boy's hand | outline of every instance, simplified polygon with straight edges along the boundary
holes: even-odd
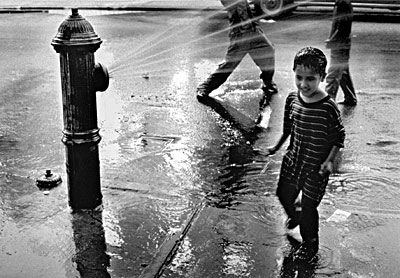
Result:
[[[333,168],[333,162],[331,161],[325,161],[321,166],[319,173],[322,177],[324,177],[330,174],[331,172],[332,174]]]

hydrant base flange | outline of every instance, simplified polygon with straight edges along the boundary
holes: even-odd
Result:
[[[36,183],[39,188],[45,188],[47,189],[55,187],[61,183],[62,181],[61,176],[57,174],[51,172],[51,170],[46,170],[46,174],[43,175],[38,178],[37,177]]]

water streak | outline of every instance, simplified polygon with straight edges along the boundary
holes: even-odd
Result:
[[[212,33],[206,35],[176,46],[169,48],[146,57],[135,61],[136,67],[151,65],[164,62],[174,58],[172,57],[162,59],[158,59],[150,62],[146,64],[143,64],[145,61],[156,58],[162,55],[167,54],[173,51],[176,51],[184,47],[198,43],[211,37],[220,34],[224,33],[235,27],[241,25],[239,24],[233,26],[229,26],[225,28]],[[268,32],[267,35],[272,35],[294,30],[299,29],[299,30],[310,27],[314,23],[307,23],[305,24],[300,24],[295,28],[291,27],[289,28],[285,28],[272,32]],[[118,66],[110,65],[110,72],[113,73],[125,70],[125,68],[130,67],[132,63],[128,63],[128,59],[124,59]],[[176,32],[171,34],[163,39],[161,41],[151,45],[152,46],[145,49],[149,50],[167,39],[172,37],[184,31],[182,30]],[[129,53],[128,57],[132,58],[132,60],[144,51],[139,51],[138,53],[131,55]],[[203,51],[196,49],[195,50],[187,52],[186,55],[194,54],[195,53]],[[264,17],[262,16],[258,16],[251,19],[251,21],[257,21]],[[219,45],[226,45],[226,43],[223,43]],[[163,36],[161,34],[155,37]],[[219,47],[220,46],[215,46],[211,48]],[[140,47],[143,48],[144,44]],[[188,26],[185,30],[189,28]],[[249,38],[245,40],[250,40]]]

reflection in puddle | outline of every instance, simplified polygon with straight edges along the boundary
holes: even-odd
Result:
[[[277,273],[279,278],[297,278],[301,277],[305,278],[318,277],[330,277],[336,274],[341,274],[342,271],[340,261],[340,254],[333,250],[325,246],[321,246],[317,255],[311,262],[308,262],[297,260],[293,257],[294,252],[297,250],[299,243],[283,243],[283,245],[277,249],[277,267],[278,269]]]
[[[251,146],[247,144],[226,147],[226,155],[222,157],[217,168],[217,175],[213,181],[203,185],[203,189],[207,194],[208,204],[219,208],[229,208],[233,209],[242,204],[251,204],[259,195],[263,195],[265,191],[265,176],[270,174],[260,175],[265,165],[265,157],[256,153]]]
[[[191,243],[190,237],[186,237],[180,246],[180,252],[175,256],[173,261],[170,266],[170,271],[178,275],[182,275],[183,277],[185,276],[185,272],[181,270],[183,270],[192,266],[193,265],[194,257],[192,249],[193,247]]]
[[[222,271],[224,275],[233,275],[241,277],[246,277],[250,272],[249,268],[253,264],[252,260],[250,256],[251,244],[250,242],[229,242],[228,240],[224,240],[222,244],[223,250],[223,259],[224,263]]]
[[[92,277],[107,278],[111,277],[107,270],[110,265],[110,257],[106,253],[106,246],[102,221],[102,212],[86,211],[81,211],[72,213],[72,221],[73,235],[75,246],[75,254],[72,261],[76,264],[77,269],[82,277]]]

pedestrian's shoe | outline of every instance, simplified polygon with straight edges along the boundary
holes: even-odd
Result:
[[[265,95],[273,95],[278,93],[278,90],[276,84],[272,82],[272,83],[266,85],[265,83],[261,88],[263,91]]]
[[[310,241],[305,241],[300,245],[299,249],[295,252],[294,257],[294,259],[307,262],[311,262],[316,256],[317,255],[319,246],[318,245],[318,239],[314,239]]]
[[[205,90],[201,89],[197,89],[197,100],[202,103],[206,102],[209,98],[209,92],[208,94]]]

